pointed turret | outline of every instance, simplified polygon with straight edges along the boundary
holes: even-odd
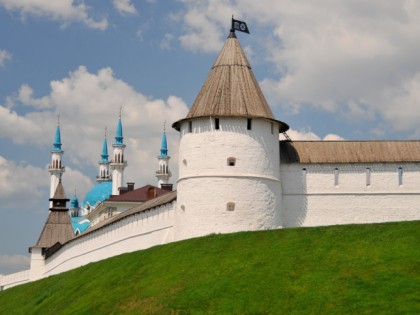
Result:
[[[45,224],[38,241],[35,247],[47,248],[47,249],[51,247],[57,243],[63,244],[72,239],[74,235],[72,230],[71,221],[66,204],[69,200],[66,196],[62,183],[60,179],[56,189],[53,197],[49,199],[52,203],[48,217]]]
[[[123,136],[123,132],[121,118],[121,114],[120,112],[120,116],[118,121],[116,134],[115,139],[115,141],[114,145],[124,145],[123,141],[124,137]]]
[[[53,148],[52,151],[61,151],[61,145],[62,147],[61,140],[61,136],[59,123],[58,122],[56,129],[55,140],[53,144]]]
[[[277,228],[282,225],[280,213],[281,199],[279,132],[284,132],[289,128],[287,124],[276,120],[260,88],[247,59],[234,32],[231,31],[206,80],[186,117],[174,123],[173,127],[180,132],[179,159],[179,176],[177,182],[177,206],[180,214],[174,228],[176,240],[216,233]]]
[[[107,140],[106,127],[105,130],[102,149],[101,158],[99,162],[99,175],[97,176],[97,180],[98,182],[109,181],[111,180],[109,170],[110,163],[109,159],[108,150]]]
[[[48,168],[51,175],[50,184],[50,198],[52,198],[56,190],[59,180],[64,172],[65,172],[65,168],[62,164],[62,157],[64,152],[61,148],[62,145],[61,140],[60,125],[59,118],[58,116],[57,124],[54,141],[53,145],[53,149],[51,151],[51,163]]]
[[[122,126],[121,115],[122,109],[120,109],[119,118],[116,132],[115,141],[113,145],[113,158],[110,167],[112,170],[112,195],[119,195],[119,188],[122,187],[123,182],[124,178],[124,170],[128,163],[124,159],[124,150],[126,146],[123,142],[123,130]]]
[[[156,172],[156,176],[158,180],[158,187],[163,189],[172,190],[172,185],[168,183],[171,176],[171,173],[169,169],[169,161],[170,157],[168,154],[168,149],[166,136],[166,132],[165,123],[161,142],[160,155],[156,158],[158,158],[158,165],[159,169]]]
[[[165,129],[164,129],[162,137],[160,153],[160,157],[167,157],[168,150],[167,148],[167,144],[166,133]]]
[[[75,190],[73,198],[70,201],[70,216],[73,217],[78,217],[79,215],[79,201],[76,194],[76,190]]]
[[[248,61],[234,32],[235,31],[231,31],[206,80],[195,100],[186,118],[174,123],[173,126],[179,132],[181,123],[186,120],[204,117],[232,117],[263,118],[274,122],[278,124],[280,133],[288,130],[289,126],[285,123],[276,120],[261,90]]]

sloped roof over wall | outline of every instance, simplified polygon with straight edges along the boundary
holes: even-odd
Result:
[[[282,122],[276,120],[265,98],[253,73],[250,65],[242,49],[238,40],[233,32],[231,32],[215,62],[205,82],[195,100],[186,118],[174,123],[173,127],[179,131],[181,121],[193,118],[208,117],[221,117],[225,116],[236,117],[248,117],[263,118],[275,121],[279,123],[281,132],[288,130],[289,126]]]
[[[319,163],[401,163],[420,162],[420,140],[412,141],[280,141],[280,155],[281,163],[310,163],[314,164]]]
[[[54,194],[53,198],[49,199],[53,204],[43,228],[37,243],[35,246],[36,247],[50,248],[57,243],[63,244],[73,238],[74,235],[68,210],[66,207],[66,202],[70,200],[66,196],[62,183],[60,179]]]
[[[49,214],[45,224],[38,241],[35,247],[42,247],[47,248],[51,247],[58,242],[63,244],[70,240],[74,236],[71,223],[71,219],[67,211],[51,211]]]

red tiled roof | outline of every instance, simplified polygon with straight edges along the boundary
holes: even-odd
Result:
[[[169,191],[164,189],[162,189],[152,185],[147,185],[140,188],[135,189],[131,191],[126,192],[120,195],[111,195],[109,199],[107,200],[111,201],[134,202],[144,202],[146,201],[165,194],[169,193]]]

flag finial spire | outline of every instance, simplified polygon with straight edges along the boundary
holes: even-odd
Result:
[[[232,19],[231,32],[233,32],[234,34],[235,30],[236,30],[250,34],[249,30],[246,23],[242,21],[236,20],[235,20],[233,15],[232,14]]]

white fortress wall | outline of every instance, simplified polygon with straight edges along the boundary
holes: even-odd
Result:
[[[19,285],[29,282],[30,282],[30,270],[26,270],[19,272],[15,273],[6,275],[0,275],[0,291]]]
[[[216,233],[227,233],[241,231],[260,230],[276,228],[280,228],[280,214],[274,210],[280,208],[281,202],[278,198],[280,187],[276,181],[261,178],[225,177],[201,177],[191,178],[187,181],[178,182],[178,195],[184,202],[178,202],[175,230],[177,240],[184,239]],[[202,203],[202,199],[207,199],[206,203]],[[211,190],[206,186],[211,185]]]
[[[281,165],[281,173],[283,196],[283,226],[314,226],[357,223],[375,223],[395,221],[420,220],[420,165],[412,163],[366,163],[344,164],[303,164],[294,163]]]
[[[149,210],[137,213],[126,217],[109,225],[104,226],[89,233],[84,234],[65,244],[61,249],[45,260],[45,264],[39,273],[41,277],[45,277],[63,272],[97,261],[125,253],[148,248],[156,245],[168,243],[173,241],[173,233],[174,211],[176,205],[176,201],[156,207]]]

